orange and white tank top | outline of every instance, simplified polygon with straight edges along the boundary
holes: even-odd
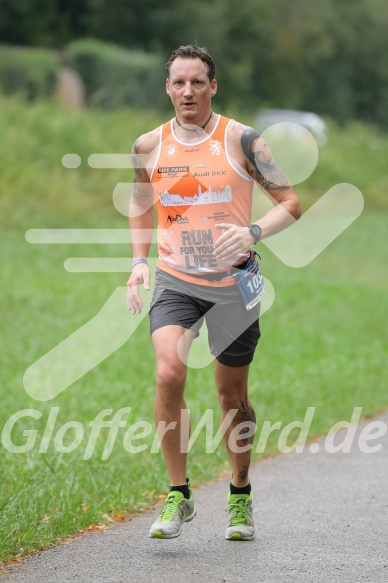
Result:
[[[210,282],[205,279],[190,276],[224,271],[230,268],[229,264],[219,263],[213,253],[213,244],[223,232],[214,226],[223,222],[245,226],[251,222],[253,180],[237,168],[228,154],[227,135],[232,120],[219,115],[216,125],[211,134],[193,143],[186,143],[178,139],[175,134],[172,120],[161,126],[158,156],[150,177],[154,189],[158,216],[158,245],[159,259],[157,266],[163,270],[186,281],[203,285],[222,286],[234,284],[234,279],[229,277]]]

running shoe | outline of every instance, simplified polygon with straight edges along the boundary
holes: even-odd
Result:
[[[157,520],[153,524],[149,532],[149,537],[152,538],[166,539],[178,537],[181,533],[182,526],[184,522],[191,521],[195,515],[194,503],[192,491],[190,489],[190,499],[185,499],[183,494],[181,492],[175,491],[170,492],[165,501],[162,509]]]
[[[253,517],[253,503],[251,494],[229,494],[228,497],[229,504],[226,510],[229,514],[229,520],[225,538],[228,540],[253,540],[255,536],[255,533]]]

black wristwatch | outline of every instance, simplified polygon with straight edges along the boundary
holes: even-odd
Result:
[[[254,244],[255,244],[260,240],[262,232],[262,230],[260,226],[256,224],[249,224],[248,226],[250,234],[254,239]]]

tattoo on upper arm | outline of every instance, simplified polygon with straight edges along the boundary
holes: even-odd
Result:
[[[245,155],[251,163],[254,168],[249,171],[253,178],[266,190],[285,190],[290,188],[290,183],[285,175],[276,163],[266,143],[261,140],[258,144],[257,140],[261,138],[260,134],[251,127],[243,131],[241,138],[241,146]]]
[[[133,146],[132,153],[132,163],[134,170],[134,178],[133,182],[137,182],[140,181],[141,177],[141,171],[140,164],[141,158],[138,147],[138,140],[137,139]]]
[[[140,199],[147,199],[152,196],[153,198],[153,188],[151,184],[144,176],[144,168],[142,162],[142,155],[140,154],[138,145],[139,143],[139,138],[134,144],[132,150],[132,163],[134,170],[134,176],[132,182],[132,194],[135,198]]]
[[[153,198],[153,189],[151,184],[150,183],[134,182],[132,188],[132,196],[136,198],[137,199],[144,199],[144,200],[148,199],[152,196]]]

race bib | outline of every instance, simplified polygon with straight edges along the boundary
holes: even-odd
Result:
[[[256,260],[252,259],[243,270],[242,269],[234,276],[245,304],[247,310],[249,310],[255,306],[261,299],[265,291],[264,286],[264,280],[258,264]]]

